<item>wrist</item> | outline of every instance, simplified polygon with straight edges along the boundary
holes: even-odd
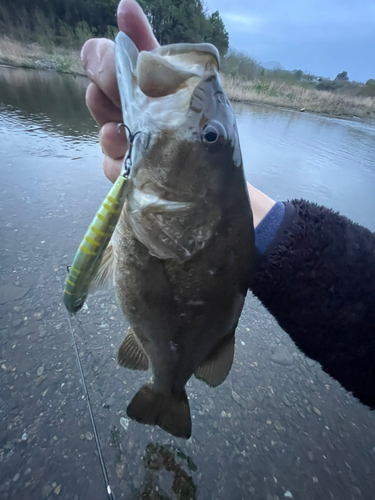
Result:
[[[276,202],[264,193],[257,189],[253,186],[251,184],[247,183],[248,190],[253,214],[253,218],[254,228],[256,227],[272,208]]]

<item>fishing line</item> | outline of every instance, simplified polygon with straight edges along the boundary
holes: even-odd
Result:
[[[68,321],[72,337],[79,369],[83,385],[85,398],[87,403],[89,413],[95,440],[99,458],[104,480],[106,487],[107,495],[109,500],[115,500],[114,495],[110,486],[109,481],[108,475],[104,460],[103,454],[98,435],[94,417],[89,396],[80,358],[77,344],[69,313],[67,312]],[[61,287],[63,288],[60,276],[58,275]]]
[[[111,489],[106,468],[93,413],[85,379],[81,363],[75,334],[72,325],[70,316],[68,311],[76,312],[83,306],[83,300],[79,299],[78,308],[76,303],[72,302],[72,297],[77,298],[74,294],[74,290],[76,283],[77,276],[72,277],[69,273],[70,281],[68,278],[67,282],[73,287],[70,291],[65,289],[65,291],[59,275],[60,286],[69,297],[66,302],[64,298],[64,301],[67,308],[68,321],[72,337],[79,369],[81,377],[88,408],[97,449],[100,462],[109,500],[114,500],[114,496]],[[125,178],[125,187],[128,180],[128,178],[132,164],[132,151],[134,139],[142,132],[138,131],[133,134],[126,124],[119,124],[117,127],[117,132],[118,134],[122,126],[127,130],[129,136],[128,139],[128,150],[124,160],[123,167],[124,171],[121,177]],[[93,252],[86,249],[86,253],[90,255],[96,255]],[[81,271],[80,267],[82,263],[77,265],[78,269],[78,276]],[[68,273],[75,267],[68,266],[67,269]],[[116,215],[116,210],[112,209],[112,213]],[[85,250],[81,245],[80,247],[80,251]],[[85,237],[90,243],[90,238]],[[77,264],[73,263],[74,266]]]

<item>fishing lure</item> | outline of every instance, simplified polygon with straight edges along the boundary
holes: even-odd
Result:
[[[64,304],[69,313],[75,314],[81,309],[86,299],[90,285],[97,273],[103,257],[104,252],[108,245],[119,218],[129,190],[130,179],[121,175],[117,180],[101,205],[89,227],[78,249],[66,280],[64,292]]]
[[[72,265],[68,268],[69,274],[65,282],[64,297],[64,304],[69,313],[76,314],[82,307],[87,297],[90,286],[98,271],[105,251],[109,243],[119,218],[127,196],[130,190],[131,182],[129,175],[131,164],[131,152],[134,139],[139,132],[132,134],[126,125],[122,124],[118,127],[123,126],[129,131],[129,148],[124,163],[124,172],[117,180],[104,200],[89,227],[77,251]]]

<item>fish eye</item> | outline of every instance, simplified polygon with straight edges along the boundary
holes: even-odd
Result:
[[[203,132],[203,141],[209,144],[215,143],[218,139],[219,136],[216,129],[212,126],[210,126],[210,125],[206,127]]]
[[[220,123],[215,121],[216,122],[209,122],[205,124],[202,130],[202,140],[205,145],[209,148],[220,145],[226,136],[226,133],[224,128]]]

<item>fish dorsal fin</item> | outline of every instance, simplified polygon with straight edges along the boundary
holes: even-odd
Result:
[[[90,294],[93,294],[100,290],[108,290],[114,286],[114,256],[112,243],[110,242],[104,252],[102,260],[98,271],[90,286],[89,291]]]
[[[129,369],[140,370],[148,371],[149,363],[148,358],[142,346],[138,340],[135,334],[130,327],[126,336],[119,349],[118,356],[118,363],[122,366]]]
[[[234,359],[234,350],[235,344],[234,333],[231,333],[222,340],[219,345],[214,348],[197,369],[194,373],[196,378],[205,382],[211,387],[215,387],[221,384],[225,380],[229,373]]]

